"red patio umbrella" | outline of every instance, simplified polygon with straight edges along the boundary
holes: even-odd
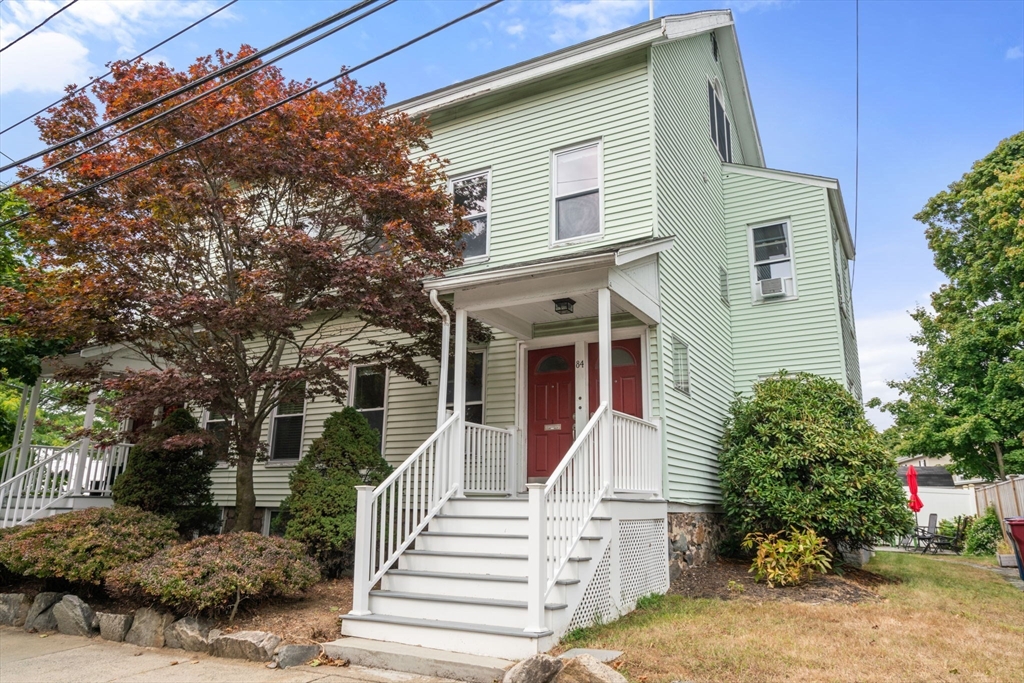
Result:
[[[913,465],[909,465],[906,474],[907,483],[910,494],[910,498],[908,502],[908,507],[917,514],[923,507],[923,503],[918,494],[917,472]]]

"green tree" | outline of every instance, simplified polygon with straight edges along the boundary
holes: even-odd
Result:
[[[187,536],[193,533],[209,533],[215,531],[220,512],[213,502],[211,473],[216,462],[202,451],[203,438],[196,420],[187,410],[179,409],[171,413],[160,425],[149,431],[131,451],[125,471],[114,483],[112,495],[115,504],[134,507],[168,517],[174,521],[180,534]]]
[[[920,308],[912,313],[921,330],[911,339],[921,347],[915,362],[916,374],[907,380],[889,382],[901,397],[881,407],[896,417],[893,429],[900,454],[950,455],[953,471],[968,476],[1003,480],[1010,473],[1024,473],[1024,131],[1001,142],[994,151],[974,165],[971,171],[932,198],[915,218],[928,226],[925,233],[937,267],[950,280],[931,296],[932,312]]]
[[[392,469],[380,455],[379,436],[359,412],[350,407],[328,417],[324,424],[323,435],[312,443],[309,450],[290,475],[290,494],[281,504],[282,518],[285,522],[285,536],[303,543],[309,553],[319,561],[326,575],[336,575],[350,564],[356,517],[356,485],[378,485],[389,475]]]
[[[784,372],[755,384],[753,396],[737,398],[731,408],[720,457],[720,477],[727,525],[734,538],[741,539],[751,533],[772,534],[793,528],[814,530],[834,547],[854,549],[875,544],[884,538],[907,531],[913,522],[893,460],[855,398],[835,380],[804,373],[787,377]]]

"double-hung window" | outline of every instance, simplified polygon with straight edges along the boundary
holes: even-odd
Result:
[[[691,381],[690,372],[689,345],[681,339],[673,335],[671,339],[673,384],[675,389],[688,396],[690,395]]]
[[[733,159],[731,143],[731,124],[729,120],[721,97],[712,83],[708,81],[708,96],[711,140],[715,145],[722,161],[731,163]]]
[[[573,241],[600,234],[602,230],[601,169],[601,142],[595,142],[553,153],[553,202],[554,242]]]
[[[467,353],[466,386],[466,421],[477,424],[483,424],[484,414],[484,389],[483,385],[484,371],[484,351],[471,351]],[[447,382],[447,395],[446,402],[449,410],[454,410],[454,366],[449,364]]]
[[[211,448],[212,454],[218,462],[222,463],[227,462],[229,453],[229,430],[231,422],[228,417],[218,413],[207,411],[204,427],[212,436],[214,441]]]
[[[383,451],[383,437],[385,424],[387,376],[385,372],[372,366],[359,366],[354,368],[352,386],[350,394],[352,406],[366,418],[372,428],[376,430],[381,440],[381,447]]]
[[[452,192],[456,206],[464,208],[466,212],[463,219],[472,225],[472,230],[465,235],[463,241],[463,258],[468,259],[487,257],[489,250],[489,225],[490,175],[489,171],[482,172],[457,178],[452,181]]]
[[[772,224],[752,227],[751,232],[755,286],[755,299],[795,296],[795,284],[789,228],[787,221]]]
[[[277,407],[272,422],[272,438],[270,456],[271,461],[294,460],[300,458],[303,436],[306,382],[300,382],[292,384],[281,389]]]

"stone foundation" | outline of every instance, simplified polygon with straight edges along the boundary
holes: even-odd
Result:
[[[723,514],[715,512],[694,511],[692,512],[668,512],[668,531],[670,580],[674,581],[684,571],[690,568],[704,565],[717,559],[719,545],[725,534]]]

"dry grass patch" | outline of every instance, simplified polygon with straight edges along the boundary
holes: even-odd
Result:
[[[611,624],[571,634],[565,645],[610,648],[625,651],[619,670],[636,682],[657,683],[677,680],[721,683],[790,682],[989,681],[1017,683],[1021,680],[1020,655],[1024,641],[1024,594],[990,571],[932,558],[892,553],[879,553],[868,568],[898,582],[878,585],[875,589],[881,599],[851,604],[833,603],[811,604],[793,601],[694,599],[676,595],[666,596],[659,605],[639,610]]]

